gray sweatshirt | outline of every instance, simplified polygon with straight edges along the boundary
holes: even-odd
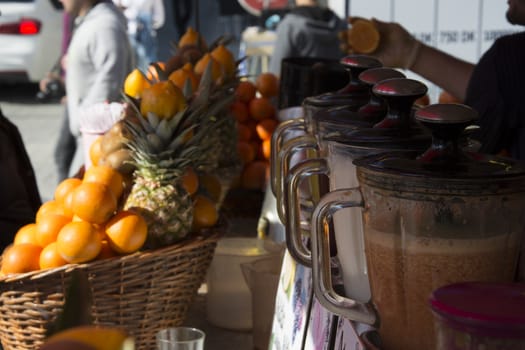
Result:
[[[281,60],[288,57],[308,57],[334,59],[339,59],[345,55],[339,48],[338,32],[346,28],[347,24],[332,11],[326,8],[311,6],[300,6],[291,10],[282,20],[278,25],[276,31],[277,37],[270,63],[269,70],[275,74],[280,75]]]
[[[120,100],[124,80],[132,68],[132,53],[127,34],[126,20],[121,11],[110,1],[98,3],[84,16],[75,21],[75,29],[67,52],[66,83],[67,103],[69,114],[71,132],[78,137],[80,133],[78,120],[81,110],[94,104],[106,101],[111,102]]]

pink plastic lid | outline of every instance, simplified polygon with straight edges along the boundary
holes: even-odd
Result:
[[[445,322],[451,327],[455,329],[480,336],[525,338],[525,283],[493,283],[467,282],[444,286],[435,290],[430,297],[430,304],[433,311]]]

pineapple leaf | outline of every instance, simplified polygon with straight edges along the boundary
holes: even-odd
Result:
[[[150,112],[148,112],[147,115],[147,119],[149,123],[153,129],[156,129],[160,121],[159,117],[154,113]]]

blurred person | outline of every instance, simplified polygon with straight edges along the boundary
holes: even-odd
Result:
[[[127,35],[127,21],[123,14],[111,1],[97,0],[61,0],[64,6],[64,10],[75,17],[75,25],[73,35],[67,51],[67,61],[66,90],[70,129],[76,140],[76,151],[68,174],[73,177],[84,164],[82,138],[79,125],[79,118],[83,111],[98,103],[120,101],[123,83],[132,68],[132,52]]]
[[[295,0],[295,7],[290,10],[277,25],[276,32],[276,40],[270,63],[269,71],[280,76],[281,63],[282,59],[289,57],[310,57],[332,59],[338,59],[344,56],[344,52],[340,50],[339,45],[338,33],[347,28],[347,23],[331,10],[328,8],[325,0]]]
[[[53,99],[60,98],[60,102],[64,105],[64,112],[56,144],[54,150],[54,159],[57,172],[57,180],[59,182],[68,177],[70,167],[76,148],[76,140],[69,127],[69,119],[67,111],[67,105],[65,93],[65,76],[66,54],[72,33],[73,19],[67,12],[63,12],[63,30],[61,50],[61,54],[56,64],[47,74],[45,78],[40,81],[39,86],[40,90],[36,98],[44,102]]]
[[[20,133],[17,127],[6,117],[5,118],[0,108],[0,190],[1,194],[0,199],[0,249],[3,250],[7,245],[11,244],[18,229],[27,224],[34,222],[36,213],[41,204],[41,200],[37,185],[35,174]]]
[[[158,45],[157,30],[165,24],[165,10],[163,0],[114,0],[115,4],[122,9],[125,16],[128,22],[128,34],[131,46],[133,47],[135,55],[135,62],[137,67],[144,72],[146,72],[150,63],[158,61]]]
[[[481,142],[481,153],[502,154],[523,161],[525,160],[525,106],[523,102],[523,83],[525,76],[525,31],[503,36],[497,39],[475,64],[462,60],[421,42],[416,39],[399,23],[388,23],[373,19],[381,38],[378,49],[370,55],[381,60],[385,66],[408,69],[437,85],[454,96],[459,100],[475,109],[479,114],[479,132],[472,137]],[[513,25],[525,25],[525,0],[508,0],[508,8],[506,12],[506,20]]]

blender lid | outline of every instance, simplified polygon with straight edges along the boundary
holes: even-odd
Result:
[[[384,98],[388,107],[386,115],[383,119],[370,127],[364,128],[345,129],[338,133],[325,137],[326,140],[333,141],[354,147],[359,147],[376,149],[380,149],[385,151],[394,149],[399,150],[417,150],[421,151],[427,148],[431,142],[431,134],[413,119],[414,110],[413,102],[427,92],[427,87],[419,81],[406,78],[391,78],[379,82],[373,85],[373,90],[377,96]]]
[[[478,282],[464,282],[447,285],[437,289],[433,292],[429,300],[431,309],[445,320],[454,328],[462,329],[469,332],[495,336],[518,336],[525,339],[525,283],[500,283]]]
[[[385,173],[424,178],[428,181],[434,178],[441,180],[448,179],[455,181],[470,179],[500,179],[512,177],[522,177],[525,173],[524,165],[513,159],[462,150],[465,143],[464,133],[467,126],[477,119],[477,112],[468,106],[460,104],[434,104],[415,111],[415,119],[432,131],[432,144],[424,153],[410,152],[397,152],[383,153],[355,160],[354,164],[359,167]]]

